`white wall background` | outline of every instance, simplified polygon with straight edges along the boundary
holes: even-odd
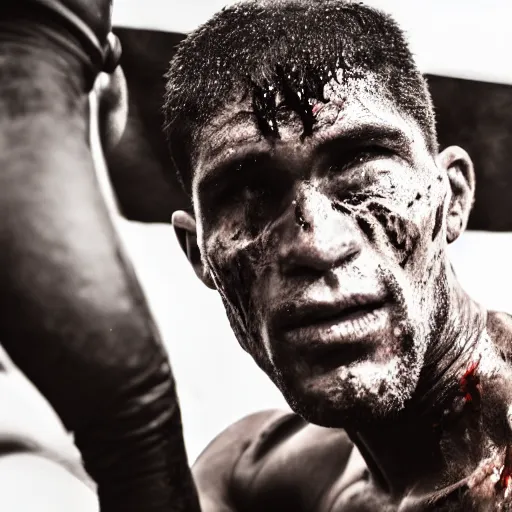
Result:
[[[512,83],[512,61],[510,54],[512,47],[512,31],[510,27],[512,16],[512,1],[508,0],[365,0],[369,4],[392,14],[409,36],[411,47],[422,70],[443,75],[508,83]],[[194,29],[223,7],[237,2],[230,0],[114,0],[114,23],[123,26],[181,32],[185,33]]]
[[[238,345],[231,332],[219,298],[215,292],[206,289],[195,277],[174,239],[173,227],[166,225],[145,225],[121,221],[120,226],[121,234],[133,259],[169,351],[180,394],[189,459],[194,460],[210,439],[229,424],[250,412],[264,408],[285,407],[284,401],[274,387]],[[423,70],[444,75],[512,83],[512,62],[508,54],[512,48],[512,31],[509,27],[512,17],[512,3],[508,0],[370,0],[372,4],[394,13],[410,36],[412,47]],[[512,311],[512,269],[509,261],[512,251],[512,234],[495,234],[470,232],[452,246],[452,256],[461,281],[475,298],[492,308]],[[193,29],[226,3],[222,0],[189,0],[185,2],[169,0],[115,0],[114,23],[124,26],[186,32]]]

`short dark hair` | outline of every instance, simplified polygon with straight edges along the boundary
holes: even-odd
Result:
[[[179,46],[168,71],[164,110],[166,136],[180,179],[186,190],[190,191],[194,139],[211,116],[223,106],[237,87],[253,95],[253,105],[260,115],[260,128],[274,132],[275,94],[280,93],[289,107],[299,114],[307,132],[314,121],[311,111],[311,99],[323,101],[323,86],[335,76],[338,69],[342,69],[344,77],[365,77],[369,71],[376,75],[379,84],[401,110],[415,119],[424,134],[429,151],[437,151],[437,141],[432,103],[425,79],[417,68],[402,31],[389,16],[371,7],[342,0],[254,0],[224,9],[186,38]]]

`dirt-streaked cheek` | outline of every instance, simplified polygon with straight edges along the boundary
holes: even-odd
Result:
[[[260,366],[265,365],[267,359],[261,340],[261,322],[265,304],[264,297],[260,297],[258,293],[272,267],[275,248],[274,239],[270,230],[265,230],[253,238],[247,232],[234,222],[229,222],[211,232],[205,239],[205,247],[206,261],[213,276],[216,285],[223,299],[226,310],[233,329],[240,343],[257,361]]]
[[[375,160],[347,172],[335,173],[334,178],[326,182],[325,188],[332,200],[333,209],[353,217],[369,243],[377,249],[390,256],[404,269],[416,266],[414,255],[419,252],[420,247],[435,240],[441,230],[443,218],[443,209],[438,207],[441,202],[443,184],[437,180],[437,169],[430,167],[431,163],[426,163],[424,168],[413,167],[402,159],[394,157]]]
[[[424,287],[425,272],[432,270],[431,252],[433,242],[440,235],[443,218],[439,193],[410,180],[397,189],[397,180],[390,179],[387,186],[370,186],[363,190],[358,189],[339,198],[334,197],[331,201],[333,215],[348,215],[354,218],[368,244],[379,256],[381,266],[407,272],[411,286],[416,289]],[[219,221],[205,236],[204,254],[207,264],[225,304],[231,323],[240,343],[256,357],[261,357],[261,323],[264,317],[267,299],[265,291],[272,272],[276,271],[276,255],[281,241],[270,223],[255,236],[250,233],[242,220],[232,216]]]

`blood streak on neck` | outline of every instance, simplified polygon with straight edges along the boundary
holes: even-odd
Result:
[[[466,402],[471,403],[475,402],[475,400],[480,398],[480,377],[476,374],[480,361],[480,360],[476,361],[473,361],[460,380],[460,390],[463,395]]]

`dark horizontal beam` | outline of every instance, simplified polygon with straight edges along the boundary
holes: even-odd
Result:
[[[109,171],[123,212],[129,219],[147,222],[169,222],[173,211],[188,205],[188,200],[176,180],[161,129],[162,124],[161,103],[165,84],[163,76],[176,46],[185,35],[180,34],[118,27],[116,31],[123,44],[122,64],[126,75],[130,94],[130,112],[127,130],[119,147],[108,159]],[[469,225],[470,229],[501,231],[512,231],[512,86],[437,76],[427,75],[436,111],[439,139],[442,147],[454,144],[462,146],[471,156],[475,164],[477,179],[476,201]]]
[[[467,150],[474,162],[477,181],[476,199],[469,226],[470,229],[501,231],[512,231],[512,86],[427,75],[436,111],[439,140],[442,146],[456,144]]]

